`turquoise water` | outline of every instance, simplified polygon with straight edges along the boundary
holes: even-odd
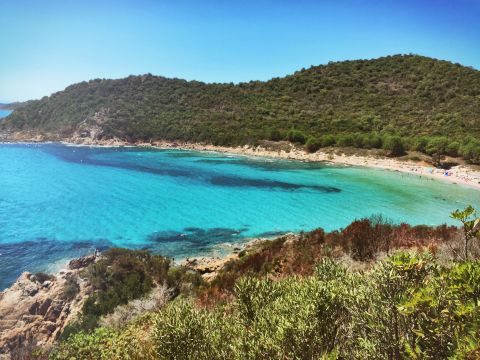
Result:
[[[4,144],[0,148],[0,288],[6,287],[23,271],[51,270],[53,264],[63,264],[66,259],[89,252],[96,247],[101,249],[111,246],[150,249],[178,259],[193,255],[217,253],[248,237],[324,227],[327,231],[343,227],[355,219],[381,213],[396,222],[433,225],[449,222],[449,212],[468,204],[480,205],[479,192],[468,188],[398,173],[371,169],[242,157],[173,150],[161,150],[71,147],[54,144],[34,145]]]
[[[7,116],[13,111],[11,110],[10,110],[0,109],[0,118],[2,118]]]

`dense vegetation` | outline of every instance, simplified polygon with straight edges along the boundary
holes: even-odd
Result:
[[[266,82],[255,81],[237,84],[211,84],[145,75],[116,80],[94,80],[73,85],[49,97],[30,102],[19,108],[0,125],[0,131],[28,131],[52,136],[68,137],[75,133],[87,136],[94,125],[100,127],[102,138],[116,137],[129,141],[147,141],[160,140],[204,142],[220,145],[254,144],[260,140],[286,140],[305,145],[309,151],[317,151],[320,147],[333,146],[367,148],[383,148],[395,155],[400,155],[406,150],[417,150],[436,157],[444,155],[461,156],[472,162],[480,163],[480,71],[447,62],[414,55],[398,55],[371,60],[345,61],[303,69],[290,76],[275,78]]]
[[[101,317],[112,313],[117,306],[125,304],[132,300],[142,297],[150,292],[155,285],[165,285],[171,290],[169,295],[173,298],[182,292],[189,293],[190,289],[199,287],[203,282],[199,274],[180,266],[172,267],[172,260],[158,255],[153,255],[147,251],[113,248],[106,251],[102,256],[101,260],[88,266],[81,275],[93,286],[94,293],[88,297],[84,303],[80,317],[76,322],[69,324],[62,334],[62,338],[67,338],[72,334],[81,331],[90,331],[97,327]],[[67,287],[66,291],[72,291]]]
[[[91,334],[80,334],[64,342],[51,356],[55,359],[85,358],[94,359],[224,359],[389,359],[414,358],[418,359],[477,358],[480,354],[480,262],[457,263],[449,267],[439,266],[431,254],[398,253],[378,263],[368,272],[351,272],[339,263],[330,259],[324,259],[318,265],[313,275],[306,277],[293,276],[277,281],[267,279],[243,278],[235,284],[235,300],[228,304],[210,309],[201,309],[188,300],[173,302],[160,312],[140,319],[120,331],[106,328],[100,329]],[[144,338],[146,326],[152,328],[149,342]]]
[[[148,284],[137,276],[145,270],[158,281],[169,281],[176,295],[153,311],[146,311],[128,322],[101,322],[102,326],[65,337],[50,353],[38,352],[40,358],[64,359],[329,359],[477,359],[480,355],[480,261],[480,219],[474,209],[470,207],[451,215],[463,223],[465,228],[394,225],[378,216],[356,221],[343,230],[326,233],[321,229],[302,234],[294,240],[286,235],[272,242],[262,242],[242,253],[239,259],[232,260],[211,283],[193,280],[192,274],[185,278],[185,269],[179,268],[181,276],[174,275],[167,259],[143,252],[115,249],[106,254],[105,263],[90,268],[89,273],[94,272],[99,285],[92,304],[101,304],[102,284],[113,281],[118,273],[137,279],[126,292]],[[179,283],[188,284],[188,291],[180,290]],[[100,270],[108,262],[107,271]],[[124,277],[119,286],[125,286]],[[134,268],[131,275],[127,268]],[[109,287],[117,287],[115,281]]]

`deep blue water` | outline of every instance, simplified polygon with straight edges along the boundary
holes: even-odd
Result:
[[[55,144],[33,145],[5,144],[0,146],[0,289],[9,285],[23,271],[54,270],[65,263],[66,259],[90,252],[96,247],[102,249],[112,246],[150,249],[178,259],[192,255],[220,253],[233,244],[249,237],[324,227],[327,231],[343,227],[355,219],[380,213],[396,222],[433,225],[450,221],[449,212],[467,204],[480,205],[479,192],[465,187],[393,172],[355,167],[342,167],[323,164],[252,158],[174,150],[151,150],[135,148],[103,148],[71,147]]]

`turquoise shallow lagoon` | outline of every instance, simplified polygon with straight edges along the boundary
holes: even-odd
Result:
[[[450,212],[467,204],[480,205],[479,192],[465,187],[405,174],[365,168],[242,157],[177,150],[154,150],[135,148],[104,148],[72,147],[55,144],[32,145],[2,144],[0,150],[0,289],[9,285],[23,271],[52,270],[52,264],[62,264],[69,258],[90,252],[96,247],[101,249],[112,246],[150,249],[178,259],[189,256],[222,252],[230,245],[250,237],[322,227],[329,231],[346,226],[354,219],[380,213],[396,222],[433,225],[452,222],[449,218]]]

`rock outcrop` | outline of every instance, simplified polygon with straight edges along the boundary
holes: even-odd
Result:
[[[78,275],[80,271],[97,259],[92,255],[75,260],[70,263],[69,268],[51,276],[46,279],[27,272],[23,273],[11,287],[0,293],[0,359],[8,359],[20,349],[33,345],[47,347],[57,339],[67,324],[77,316],[87,295],[91,292],[91,286]]]

